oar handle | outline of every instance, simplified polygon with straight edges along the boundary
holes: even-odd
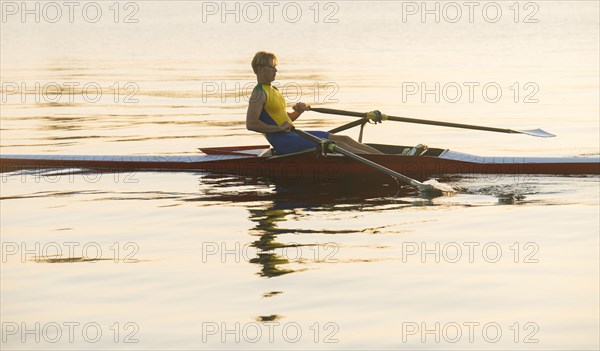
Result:
[[[363,113],[348,111],[334,109],[326,108],[309,107],[309,110],[321,113],[339,115],[341,115],[359,117],[367,117],[367,113]]]

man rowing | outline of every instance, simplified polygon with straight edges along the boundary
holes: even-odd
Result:
[[[315,143],[300,136],[293,131],[293,123],[304,112],[311,108],[300,101],[293,106],[293,112],[287,112],[285,99],[275,86],[270,85],[276,77],[278,60],[275,54],[261,51],[256,53],[252,61],[252,67],[257,79],[258,84],[252,91],[246,117],[246,126],[248,130],[264,133],[277,154],[282,155],[301,151],[315,147]],[[339,146],[354,153],[365,154],[381,154],[381,152],[367,145],[358,142],[348,136],[336,135],[323,131],[309,131],[309,133],[321,138],[327,139],[334,142]]]

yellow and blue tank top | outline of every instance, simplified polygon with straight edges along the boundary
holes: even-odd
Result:
[[[262,83],[257,85],[254,89],[260,89],[264,91],[266,95],[266,101],[261,112],[259,119],[263,122],[270,125],[281,125],[287,122],[292,124],[292,120],[288,115],[286,111],[286,103],[283,96],[276,87],[266,83]],[[315,147],[317,144],[300,136],[294,132],[274,132],[272,133],[266,133],[265,136],[274,149],[276,154],[281,155],[298,152]],[[329,138],[329,133],[322,131],[310,131],[308,132],[321,138]]]
[[[259,118],[262,122],[271,125],[281,125],[287,122],[292,124],[292,121],[289,117],[286,111],[286,103],[284,98],[277,88],[267,83],[259,83],[253,90],[261,90],[265,92],[266,96],[266,101]]]

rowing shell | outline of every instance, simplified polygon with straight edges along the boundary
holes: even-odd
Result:
[[[26,169],[65,168],[80,168],[113,172],[138,171],[201,171],[257,177],[264,177],[296,181],[303,180],[324,182],[336,181],[350,177],[367,178],[376,178],[382,176],[368,167],[339,155],[318,156],[311,150],[290,155],[272,156],[268,146],[257,146],[202,148],[204,154],[176,156],[129,156],[75,155],[0,155],[0,172],[8,172]],[[369,144],[386,153],[382,155],[362,155],[366,158],[400,173],[419,179],[435,176],[463,174],[505,174],[522,175],[533,174],[566,175],[600,174],[600,157],[482,157],[444,149],[428,149],[419,156],[402,154],[408,147],[376,144]]]

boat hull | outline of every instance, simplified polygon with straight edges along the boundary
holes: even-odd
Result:
[[[232,174],[253,177],[262,177],[286,181],[335,182],[350,178],[359,179],[390,178],[363,164],[358,163],[340,155],[318,156],[311,152],[294,155],[274,157],[261,155],[266,149],[262,146],[249,147],[211,148],[203,149],[206,155],[178,156],[83,156],[35,155],[0,155],[0,171],[8,172],[26,169],[65,168],[89,169],[110,172],[147,171],[201,171],[219,174]],[[435,156],[410,156],[398,154],[372,155],[362,155],[370,160],[407,176],[421,180],[436,176],[488,174],[504,174],[522,177],[530,175],[569,175],[600,174],[600,158],[526,158],[504,157],[482,157],[459,153],[446,150]]]

